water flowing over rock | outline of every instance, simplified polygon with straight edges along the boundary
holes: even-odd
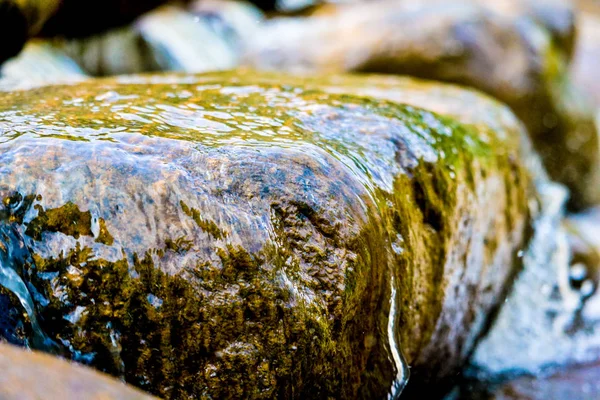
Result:
[[[598,270],[600,263],[600,209],[591,209],[579,214],[570,215],[564,221],[560,220],[560,202],[565,197],[551,191],[547,195],[548,209],[545,218],[539,219],[534,227],[536,233],[524,262],[524,270],[518,278],[512,292],[489,333],[479,344],[472,361],[478,372],[479,377],[527,373],[535,375],[551,368],[595,362],[600,354],[600,296],[597,290],[599,278]]]
[[[402,74],[465,85],[481,90],[508,104],[528,128],[536,149],[541,156],[552,179],[567,185],[572,192],[570,205],[574,210],[600,202],[600,148],[593,109],[581,97],[569,78],[568,69],[574,45],[575,19],[573,9],[565,1],[483,1],[395,0],[380,2],[376,8],[368,2],[350,5],[326,6],[302,17],[282,17],[269,20],[246,43],[245,63],[255,68],[299,72],[334,72],[351,71]]]
[[[526,161],[536,163],[522,127],[505,107],[486,97],[461,89],[396,78],[392,96],[405,105],[347,94],[379,78],[325,77],[320,89],[316,78],[288,78],[241,73],[133,76],[0,94],[0,250],[2,271],[21,279],[36,309],[25,318],[16,286],[4,286],[0,303],[7,311],[0,327],[5,338],[21,345],[40,347],[93,366],[161,397],[312,398],[396,398],[406,383],[410,364],[415,383],[434,382],[457,373],[518,266],[518,254],[527,242],[530,208],[537,203],[536,186],[546,178]],[[33,320],[52,344],[37,345],[33,339]],[[432,112],[418,108],[431,103]]]
[[[208,17],[202,18],[179,7],[167,5],[151,11],[136,19],[135,23],[99,34],[82,38],[58,38],[30,41],[18,56],[5,63],[0,69],[0,74],[3,78],[15,81],[61,82],[65,78],[76,77],[86,74],[97,76],[105,76],[153,71],[175,71],[198,72],[213,71],[234,68],[238,63],[239,52],[235,44],[236,39],[213,27]],[[229,23],[236,24],[238,19],[248,16],[247,8],[230,6],[225,13],[233,19]],[[203,9],[198,8],[196,12],[200,14]]]
[[[462,84],[484,91],[509,105],[526,125],[552,179],[567,185],[571,191],[569,206],[574,211],[600,202],[600,148],[594,110],[570,78],[569,66],[575,45],[575,11],[568,0],[511,0],[505,1],[463,0],[404,0],[382,1],[375,8],[368,2],[340,5],[325,4],[310,9],[303,14],[266,19],[259,9],[252,4],[222,0],[189,2],[186,7],[166,6],[146,13],[129,26],[88,38],[72,40],[53,40],[54,62],[50,64],[47,49],[29,48],[11,64],[18,75],[50,74],[37,66],[63,63],[65,58],[75,61],[89,74],[97,76],[163,70],[193,72],[215,71],[234,67],[242,60],[245,65],[260,69],[331,72],[351,71],[402,74]],[[305,2],[292,4],[290,8],[305,7]],[[66,67],[66,72],[73,74],[73,68]]]

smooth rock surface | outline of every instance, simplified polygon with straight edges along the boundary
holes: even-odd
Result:
[[[36,311],[24,320],[17,311],[1,326],[4,336],[19,344],[47,347],[119,377],[161,397],[314,398],[379,398],[399,395],[411,364],[414,383],[434,382],[457,373],[518,266],[518,253],[526,243],[531,205],[537,202],[535,182],[544,178],[527,163],[535,160],[522,127],[505,107],[484,97],[451,86],[452,106],[439,105],[441,86],[397,79],[394,95],[422,106],[429,90],[433,108],[452,109],[466,124],[413,106],[316,90],[318,80],[235,73],[189,76],[135,76],[0,94],[1,266],[5,308],[20,311],[32,304]],[[326,78],[324,90],[341,91],[334,78]],[[491,115],[470,112],[479,101]],[[461,98],[476,100],[457,106]]]
[[[0,367],[3,371],[0,375],[0,397],[4,400],[23,400],[54,399],[77,400],[83,399],[96,400],[150,400],[154,398],[149,395],[145,394],[114,379],[85,367],[38,352],[31,352],[6,344],[0,344]]]

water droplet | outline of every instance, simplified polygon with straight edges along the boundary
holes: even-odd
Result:
[[[584,297],[588,297],[593,293],[595,289],[595,285],[594,284],[591,280],[587,279],[582,284],[580,290],[581,295]]]
[[[18,192],[14,192],[8,196],[3,200],[3,204],[6,209],[11,210],[17,210],[21,205],[23,200],[23,196]]]
[[[398,235],[397,233],[396,238],[392,244],[392,249],[394,252],[395,253],[399,255],[403,253],[404,249],[403,248],[404,241],[403,237],[399,234]]]
[[[76,324],[80,319],[86,309],[86,307],[80,306],[76,306],[75,310],[63,317],[66,320],[72,323],[72,324]]]
[[[152,294],[148,294],[147,297],[148,302],[153,306],[156,308],[158,308],[162,306],[163,302],[163,300],[159,298]]]
[[[587,270],[586,266],[582,263],[577,263],[572,265],[571,266],[569,272],[569,278],[574,281],[579,282],[583,281],[587,276]]]

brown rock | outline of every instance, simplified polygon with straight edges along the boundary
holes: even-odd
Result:
[[[82,399],[97,400],[151,400],[153,397],[114,379],[85,367],[38,352],[27,351],[7,344],[0,344],[0,367],[3,371],[0,375],[0,397],[4,400],[22,400],[53,399],[76,400]]]
[[[85,362],[163,397],[312,398],[376,398],[397,396],[408,374],[399,349],[404,350],[415,383],[434,382],[457,372],[518,265],[514,262],[527,237],[529,206],[537,199],[533,180],[544,180],[526,164],[534,158],[521,127],[503,105],[453,86],[447,96],[436,97],[445,89],[408,80],[396,80],[396,92],[408,94],[421,106],[430,91],[433,104],[447,97],[464,124],[414,106],[318,90],[316,80],[235,72],[214,75],[129,77],[0,94],[0,191],[4,203],[0,214],[2,278],[14,310],[22,310],[20,303],[35,309],[36,319],[18,321],[4,330],[13,340],[34,346],[47,336],[66,356]],[[490,115],[471,115],[473,104],[460,99],[471,99]],[[335,91],[335,77],[323,82],[325,90]]]

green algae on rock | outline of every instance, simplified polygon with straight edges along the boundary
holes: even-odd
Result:
[[[0,122],[1,268],[17,271],[33,299],[40,327],[64,355],[119,377],[152,393],[167,398],[381,398],[400,394],[408,372],[401,348],[410,364],[423,367],[435,355],[442,368],[428,376],[417,367],[414,378],[434,380],[457,372],[516,268],[517,253],[526,243],[529,204],[536,198],[531,173],[523,160],[530,158],[520,124],[466,124],[414,106],[321,91],[307,84],[281,84],[271,75],[225,73],[193,76],[135,76],[0,94]],[[11,340],[32,346],[27,320],[17,322],[20,331],[4,333]],[[420,83],[406,80],[396,91],[414,90]],[[481,100],[504,116],[504,108],[481,96]],[[20,310],[13,292],[3,296]]]
[[[2,370],[0,377],[0,397],[4,400],[66,399],[67,400],[85,399],[96,400],[153,400],[151,396],[109,377],[89,369],[42,353],[23,350],[7,344],[0,344],[0,366]]]
[[[376,8],[369,3],[328,5],[306,17],[280,17],[267,21],[257,33],[246,41],[245,64],[254,68],[298,72],[338,73],[351,71],[401,74],[465,85],[483,91],[508,104],[529,130],[532,140],[552,179],[568,186],[572,193],[569,207],[579,209],[600,202],[600,146],[593,111],[573,86],[568,75],[568,68],[574,46],[575,20],[573,8],[566,1],[490,1],[395,0],[380,2]]]

